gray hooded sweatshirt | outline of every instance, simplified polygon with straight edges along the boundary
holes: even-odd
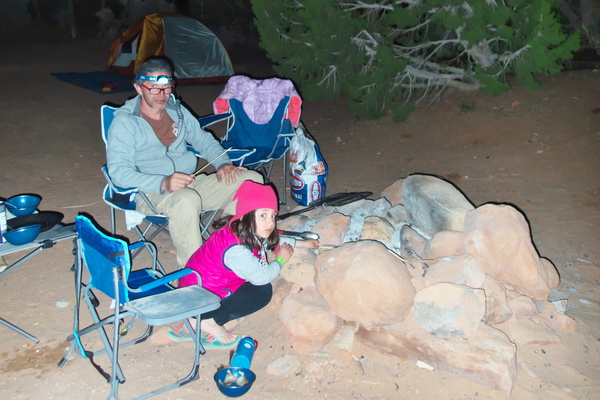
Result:
[[[227,155],[219,156],[223,153],[224,149],[211,133],[204,131],[195,117],[173,97],[170,98],[165,108],[172,120],[176,123],[178,131],[176,139],[168,148],[158,139],[151,126],[141,115],[140,108],[141,97],[139,95],[134,98],[126,101],[124,105],[115,112],[114,117],[109,129],[106,149],[108,172],[114,184],[123,188],[137,187],[149,194],[155,194],[162,193],[161,188],[162,182],[165,177],[177,172],[188,174],[193,174],[197,166],[197,159],[194,153],[186,147],[190,145],[207,160],[215,160],[213,165],[217,170],[223,165],[232,163]]]

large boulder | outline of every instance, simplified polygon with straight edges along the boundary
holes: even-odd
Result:
[[[402,192],[403,203],[415,229],[428,238],[433,237],[437,232],[449,230],[454,231],[462,231],[464,226],[464,219],[467,212],[475,208],[460,191],[450,183],[434,176],[416,174],[408,177],[403,181]]]
[[[335,314],[348,321],[355,321],[367,327],[397,323],[403,320],[411,308],[415,290],[411,283],[411,276],[404,263],[381,243],[374,241],[360,241],[347,243],[332,250],[321,253],[317,258],[315,264],[315,284],[319,292],[324,297]]]
[[[547,260],[540,258],[532,243],[528,223],[522,214],[510,205],[503,205],[487,204],[467,213],[463,234],[463,245],[466,251],[477,259],[486,273],[496,279],[510,286],[512,290],[529,296],[538,301],[546,300],[551,291],[559,285],[559,275],[553,265]]]

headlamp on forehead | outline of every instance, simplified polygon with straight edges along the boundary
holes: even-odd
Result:
[[[172,77],[164,75],[154,76],[148,76],[144,75],[136,74],[136,80],[144,80],[148,81],[155,82],[158,84],[167,84],[171,82],[172,81]]]

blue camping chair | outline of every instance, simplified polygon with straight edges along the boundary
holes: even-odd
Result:
[[[116,210],[124,212],[124,213],[138,211],[134,200],[136,196],[140,196],[152,211],[152,214],[144,215],[143,222],[143,226],[137,224],[133,228],[141,241],[148,242],[152,241],[159,233],[164,232],[168,234],[168,219],[165,215],[158,213],[143,191],[136,187],[126,188],[122,188],[115,185],[109,175],[107,166],[103,165],[102,171],[107,183],[103,191],[103,200],[110,207],[111,215],[111,233],[116,234]],[[101,119],[102,137],[106,145],[107,142],[109,129],[114,117],[114,113],[119,107],[104,105],[101,108]],[[206,210],[201,214],[200,225],[200,230],[203,237],[208,239],[210,225],[216,216],[219,210]],[[188,148],[198,157],[202,156],[190,147]],[[139,252],[139,250],[134,253],[134,258]],[[174,99],[173,94],[170,98]]]
[[[153,326],[169,324],[183,320],[194,341],[193,367],[187,376],[173,383],[154,390],[137,398],[146,398],[183,385],[198,379],[200,356],[206,353],[200,341],[200,322],[202,314],[217,309],[220,305],[220,297],[205,289],[199,284],[176,289],[169,283],[191,273],[198,274],[190,269],[182,269],[165,276],[157,267],[155,249],[152,253],[152,265],[148,268],[131,271],[131,251],[145,244],[138,242],[130,245],[122,239],[102,232],[88,216],[78,215],[75,222],[77,234],[75,272],[75,305],[73,325],[73,333],[66,339],[73,343],[58,365],[62,368],[73,351],[90,360],[92,364],[111,385],[109,399],[118,399],[119,384],[125,383],[125,377],[119,361],[119,354],[121,349],[144,341],[152,334]],[[95,351],[89,350],[84,344],[85,334],[98,331],[103,347]],[[132,330],[134,324],[138,319],[147,325],[145,332],[134,339],[125,342],[121,339]],[[80,305],[82,297],[94,322],[85,328],[80,328]],[[110,373],[106,372],[94,359],[97,355],[107,354],[111,364]],[[97,311],[103,298],[108,298],[108,303],[102,311],[103,316],[109,310],[111,315],[101,317]],[[86,284],[82,282],[83,266],[90,276]],[[187,318],[197,318],[194,330]],[[109,308],[112,301],[115,307]]]
[[[199,118],[202,128],[207,128],[218,122],[226,121],[226,132],[221,141],[222,146],[228,150],[227,154],[235,165],[247,167],[262,172],[266,182],[270,182],[273,165],[275,160],[282,160],[282,204],[286,205],[287,173],[287,155],[291,139],[295,134],[295,128],[299,124],[301,100],[291,81],[277,78],[273,78],[262,80],[255,80],[245,76],[233,76],[229,80],[222,93],[214,103],[215,115]],[[249,116],[245,106],[250,102],[257,109],[264,106],[267,101],[274,103],[274,98],[278,101],[268,120],[257,121]]]

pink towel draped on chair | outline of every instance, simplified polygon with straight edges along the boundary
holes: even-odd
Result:
[[[297,127],[300,119],[302,101],[297,92],[291,80],[278,78],[258,79],[254,79],[241,75],[231,77],[222,92],[213,104],[214,114],[221,114],[229,111],[229,99],[235,99],[242,102],[244,111],[253,122],[259,124],[265,124],[270,121],[276,108],[279,104],[280,100],[286,96],[290,97],[287,116],[295,127]]]

